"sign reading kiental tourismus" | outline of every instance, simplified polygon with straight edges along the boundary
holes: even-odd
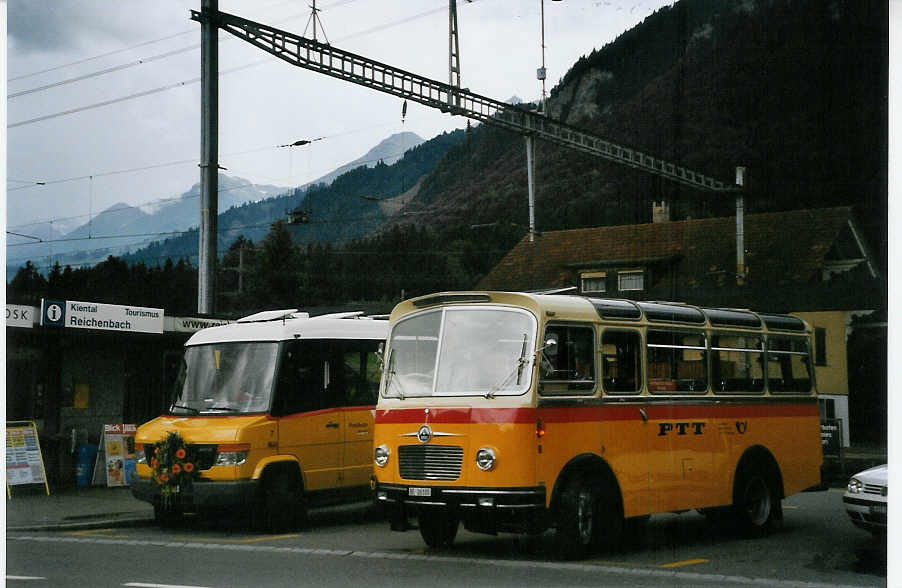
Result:
[[[41,325],[73,328],[152,333],[162,333],[164,325],[164,309],[104,304],[94,302],[42,299],[41,314]]]

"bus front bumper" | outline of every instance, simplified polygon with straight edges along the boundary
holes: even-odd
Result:
[[[378,483],[375,490],[375,502],[382,506],[391,524],[392,530],[404,531],[410,528],[407,523],[408,517],[427,513],[431,510],[447,510],[462,521],[467,529],[475,532],[496,533],[500,531],[519,532],[542,532],[546,523],[546,490],[544,486],[508,488],[454,487],[405,485]]]
[[[253,504],[257,493],[259,480],[225,481],[201,480],[194,480],[190,489],[177,494],[175,499],[179,507],[183,510],[188,511],[240,506]],[[161,501],[160,487],[155,482],[148,478],[137,478],[131,481],[132,494],[137,499],[159,505]]]

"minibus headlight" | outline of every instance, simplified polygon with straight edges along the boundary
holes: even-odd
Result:
[[[386,445],[380,445],[374,449],[374,460],[376,464],[380,467],[384,467],[387,463],[390,455],[390,451]]]
[[[215,460],[213,466],[239,466],[246,462],[250,446],[245,444],[243,445],[219,445]]]
[[[476,454],[476,463],[479,468],[484,471],[490,471],[495,467],[496,457],[495,452],[489,448],[480,448]]]
[[[144,444],[136,443],[135,446],[136,464],[147,464],[147,457],[144,448]]]
[[[861,492],[863,485],[859,480],[853,477],[850,480],[847,488],[850,493],[857,494]]]

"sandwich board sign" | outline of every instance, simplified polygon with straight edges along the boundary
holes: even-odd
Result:
[[[6,456],[7,490],[8,498],[11,498],[10,486],[34,484],[44,484],[47,495],[51,494],[46,478],[46,473],[39,442],[36,424],[32,421],[12,421],[6,423]]]

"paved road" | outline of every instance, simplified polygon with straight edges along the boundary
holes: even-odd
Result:
[[[309,526],[300,532],[277,536],[252,533],[242,521],[225,519],[191,519],[176,527],[163,529],[155,527],[47,533],[7,534],[7,586],[261,586],[312,585],[345,587],[349,585],[510,586],[540,585],[545,586],[662,586],[746,585],[797,586],[886,586],[886,545],[850,525],[842,508],[840,490],[826,492],[797,495],[784,502],[785,522],[783,529],[769,537],[753,540],[736,537],[727,529],[713,527],[696,512],[652,517],[641,540],[618,551],[580,562],[563,562],[549,555],[551,535],[534,538],[505,535],[494,537],[461,532],[452,548],[427,550],[416,531],[394,534],[363,505],[314,511]]]

